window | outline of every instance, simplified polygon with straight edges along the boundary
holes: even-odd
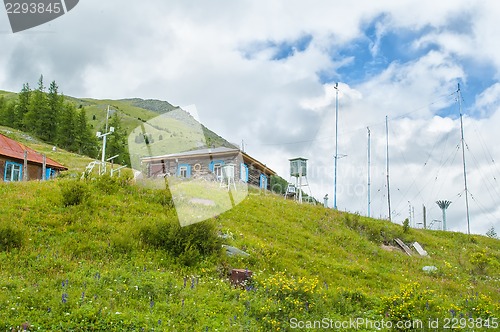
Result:
[[[249,178],[248,171],[248,166],[246,164],[242,163],[241,162],[240,171],[240,180],[244,182],[248,182],[248,176]]]
[[[54,178],[55,174],[56,174],[54,169],[50,168],[46,168],[46,170],[45,179],[48,180],[52,178]]]
[[[188,164],[180,164],[178,168],[178,176],[184,178],[190,178],[191,176],[191,166]]]
[[[265,189],[267,189],[268,184],[268,180],[266,175],[262,174],[260,176],[260,188]]]
[[[222,160],[216,160],[218,161],[214,161],[210,162],[209,167],[210,171],[212,171],[216,176],[217,180],[220,180],[222,177],[222,166],[224,165],[224,161]]]
[[[7,161],[5,164],[4,181],[21,181],[22,179],[22,168],[23,168],[22,164]]]

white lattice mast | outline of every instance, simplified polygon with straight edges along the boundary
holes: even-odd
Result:
[[[470,224],[469,209],[468,196],[467,177],[466,166],[465,153],[465,149],[464,130],[463,125],[462,104],[461,102],[462,100],[460,88],[460,84],[458,84],[457,94],[458,96],[459,110],[460,114],[461,134],[462,157],[463,163],[463,170],[464,180],[465,194],[466,210],[466,214],[468,234],[470,235]]]

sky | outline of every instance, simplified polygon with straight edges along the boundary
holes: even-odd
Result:
[[[500,45],[499,4],[492,0],[477,2],[458,0],[452,2],[419,0],[342,2],[338,1],[258,0],[168,1],[152,0],[141,2],[82,0],[70,12],[46,24],[13,34],[5,10],[0,10],[0,89],[18,92],[27,81],[34,87],[41,73],[47,81],[55,80],[65,95],[105,99],[137,98],[165,100],[180,106],[195,105],[201,123],[236,145],[244,141],[245,151],[289,180],[289,158],[303,157],[308,159],[307,191],[320,200],[328,193],[330,208],[336,196],[337,209],[368,215],[388,220],[388,192],[391,199],[391,220],[397,224],[408,218],[418,228],[423,219],[423,204],[427,211],[427,223],[440,228],[441,211],[435,202],[440,199],[453,201],[447,211],[447,228],[453,231],[468,232],[465,197],[469,200],[469,225],[471,233],[484,234],[492,227],[500,232],[500,168],[496,163],[500,154],[498,126],[500,119]],[[463,116],[465,156],[468,191],[465,191],[460,124],[460,112]],[[334,194],[334,159],[337,146],[337,186]],[[387,190],[387,158],[389,162],[390,191]],[[368,144],[371,156],[368,164]]]

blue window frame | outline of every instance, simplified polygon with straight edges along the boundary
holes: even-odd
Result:
[[[4,181],[21,181],[22,177],[23,165],[18,163],[7,161],[5,164],[4,177]]]
[[[218,180],[222,179],[222,166],[226,163],[222,160],[214,160],[210,162],[209,166],[209,170],[215,174]]]
[[[191,176],[191,165],[187,164],[180,164],[178,165],[177,176],[185,178],[190,178]]]
[[[248,166],[246,164],[242,163],[241,162],[240,171],[240,177],[241,181],[248,182],[249,177],[248,170]]]
[[[216,170],[221,167],[226,163],[222,160],[214,160],[210,162],[209,166],[209,170],[212,172],[216,171]]]
[[[55,175],[55,170],[54,170],[51,168],[46,168],[45,179],[46,180],[48,180],[54,177]]]
[[[268,179],[266,175],[262,174],[260,176],[260,188],[265,189],[267,189],[268,183]]]

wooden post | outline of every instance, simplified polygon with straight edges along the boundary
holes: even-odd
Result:
[[[42,164],[42,181],[46,180],[46,156],[44,153],[42,156],[43,161]]]
[[[23,173],[23,181],[27,181],[28,179],[28,152],[26,149],[24,152],[24,156]]]

